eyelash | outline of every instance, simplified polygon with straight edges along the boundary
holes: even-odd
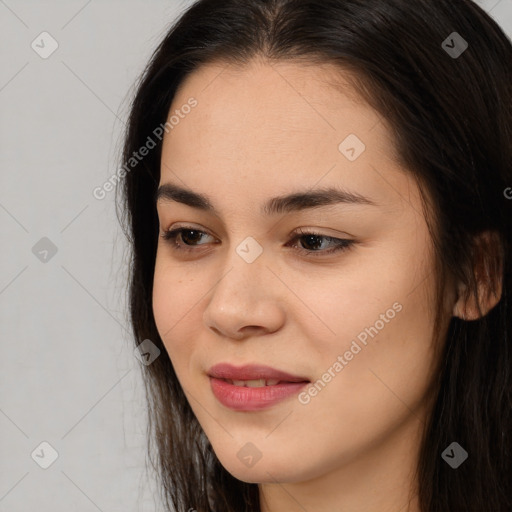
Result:
[[[336,243],[335,247],[328,250],[310,250],[297,247],[299,253],[315,257],[331,254],[349,249],[354,245],[355,241],[348,239],[342,239],[336,238],[310,231],[306,231],[299,229],[291,240],[292,241],[308,236],[312,236],[325,239]],[[173,250],[186,253],[195,252],[195,249],[180,244],[177,239],[179,235],[186,231],[194,231],[201,235],[211,236],[205,232],[192,227],[181,227],[171,230],[164,231],[160,236],[166,241],[170,243]]]

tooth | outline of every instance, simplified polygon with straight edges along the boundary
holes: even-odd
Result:
[[[245,385],[248,387],[256,388],[257,387],[264,387],[265,385],[265,380],[263,379],[259,379],[257,380],[250,380],[246,381]]]
[[[243,380],[236,380],[226,379],[227,382],[236,386],[247,387],[260,387],[277,385],[280,381],[277,379],[266,379],[268,380],[263,379]]]

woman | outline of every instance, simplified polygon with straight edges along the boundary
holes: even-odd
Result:
[[[123,219],[132,249],[130,315],[137,344],[146,339],[162,353],[144,367],[150,413],[150,450],[155,440],[163,494],[170,511],[313,511],[490,512],[512,510],[511,430],[512,382],[511,308],[512,174],[512,48],[509,40],[487,14],[470,0],[224,0],[200,0],[184,13],[157,48],[139,82],[131,110],[124,147]]]

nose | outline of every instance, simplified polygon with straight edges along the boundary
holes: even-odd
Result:
[[[267,267],[263,254],[251,263],[247,263],[233,250],[231,256],[224,267],[225,271],[211,292],[210,299],[203,313],[203,321],[206,327],[220,336],[240,340],[250,336],[256,336],[275,332],[283,325],[285,317],[283,296],[285,292],[283,285]]]

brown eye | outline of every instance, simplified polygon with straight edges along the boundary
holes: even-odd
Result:
[[[316,233],[299,230],[299,231],[292,241],[300,240],[301,247],[297,247],[297,243],[291,246],[296,247],[301,252],[314,256],[331,254],[338,251],[350,248],[355,242],[354,240],[336,238]],[[322,250],[322,241],[327,241],[326,245],[330,243],[332,247],[330,249]]]
[[[299,230],[289,243],[300,240],[300,247],[296,243],[291,245],[301,253],[308,256],[323,256],[347,249],[355,244],[355,240],[335,238],[318,233]],[[187,252],[194,252],[196,246],[206,245],[206,243],[198,243],[205,237],[212,236],[207,233],[192,227],[182,227],[166,231],[161,235],[163,239],[171,243],[173,250]],[[332,246],[326,250],[324,246]]]
[[[178,228],[166,231],[161,235],[163,239],[172,243],[172,249],[184,251],[193,251],[192,247],[196,245],[205,245],[197,243],[205,236],[211,236],[200,230],[193,228],[184,228]]]

